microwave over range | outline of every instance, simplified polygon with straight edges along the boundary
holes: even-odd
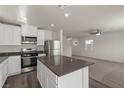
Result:
[[[37,42],[37,37],[29,36],[22,36],[21,39],[22,43],[27,44],[25,43],[29,44],[27,43],[31,44],[29,43],[33,44],[36,44]]]

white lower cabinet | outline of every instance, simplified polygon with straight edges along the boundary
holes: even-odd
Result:
[[[47,81],[47,87],[50,88],[56,88],[57,86],[57,82],[55,82],[48,74]]]
[[[0,88],[2,88],[8,76],[8,59],[4,60],[4,62],[0,63]]]
[[[47,68],[38,60],[37,69],[37,77],[40,83],[43,88],[56,88],[56,74],[54,79],[54,77],[51,77],[51,75]]]
[[[17,74],[20,74],[21,72],[21,56],[11,56],[9,57],[8,68],[8,74],[9,76]]]
[[[11,56],[9,57],[2,62],[0,64],[0,88],[2,88],[8,76],[15,75],[21,73],[21,56]]]

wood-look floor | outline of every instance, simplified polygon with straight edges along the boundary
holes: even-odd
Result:
[[[90,87],[91,88],[112,88],[108,86],[107,85],[103,84],[102,83],[91,78],[89,79]]]
[[[33,72],[30,72],[18,75],[12,76],[7,78],[7,80],[4,85],[3,88],[41,88],[41,87],[37,79],[37,76],[36,71],[31,71]],[[109,87],[99,82],[97,82],[97,81],[90,78],[90,88],[107,88]]]
[[[8,77],[7,80],[4,85],[3,88],[41,88],[41,87],[37,79],[37,75],[36,71],[34,71],[26,73],[13,76]]]

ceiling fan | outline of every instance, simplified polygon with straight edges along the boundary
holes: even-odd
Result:
[[[89,34],[94,35],[101,35],[101,33],[99,29],[97,29],[95,30],[90,32]]]
[[[56,6],[62,9],[63,9],[67,7],[69,6],[67,5],[58,5]]]

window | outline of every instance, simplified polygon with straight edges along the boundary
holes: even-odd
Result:
[[[91,51],[93,50],[93,46],[94,40],[85,40],[85,50],[90,50],[88,51],[92,50]]]
[[[93,44],[93,40],[85,40],[85,44],[88,45],[89,44]]]

